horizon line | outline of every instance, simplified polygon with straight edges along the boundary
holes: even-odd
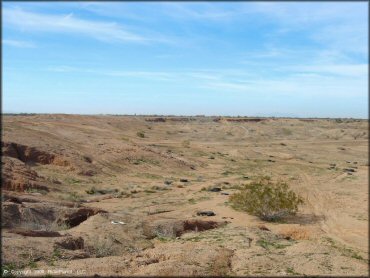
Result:
[[[204,115],[200,114],[190,115],[161,114],[125,114],[95,113],[91,114],[87,113],[88,114],[68,113],[51,113],[17,112],[18,113],[10,112],[1,112],[1,115],[14,116],[23,116],[46,115],[61,115],[84,116],[115,116],[138,117],[189,117],[194,118],[198,117],[211,118],[266,118],[289,119],[335,119],[344,119],[365,120],[369,120],[369,118],[345,117],[313,117],[291,116],[261,116],[253,115],[255,116],[245,115],[239,115],[235,116],[231,115]]]

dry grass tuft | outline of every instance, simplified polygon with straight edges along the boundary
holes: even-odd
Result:
[[[285,230],[279,233],[279,235],[283,237],[283,238],[297,240],[306,240],[310,239],[311,235],[310,231],[304,228],[293,227]]]

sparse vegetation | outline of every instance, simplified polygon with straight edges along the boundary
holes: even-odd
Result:
[[[263,177],[247,185],[244,185],[240,191],[232,195],[229,200],[234,209],[245,211],[251,214],[259,217],[263,220],[270,221],[274,221],[286,216],[295,214],[298,210],[298,206],[303,203],[303,199],[293,192],[285,182],[272,182],[269,177]]]
[[[282,249],[287,247],[291,245],[292,244],[283,244],[270,240],[265,239],[261,239],[257,241],[256,244],[267,250],[274,248],[275,249]]]
[[[140,131],[136,133],[137,136],[141,138],[145,138],[146,136],[145,137],[145,132],[144,131]]]
[[[190,140],[185,140],[182,142],[182,146],[185,148],[190,148]]]
[[[69,178],[65,181],[67,181],[67,183],[72,184],[77,184],[81,182],[82,181],[74,178]]]
[[[26,230],[32,230],[51,231],[60,231],[69,229],[70,227],[69,225],[63,222],[61,223],[56,222],[58,221],[54,221],[46,223],[40,223],[36,220],[31,217],[29,221],[24,221],[20,223],[19,222],[19,227]]]
[[[114,253],[114,245],[113,240],[109,238],[107,239],[99,239],[95,238],[97,239],[92,240],[92,245],[88,246],[88,248],[87,249],[98,258],[112,256]]]
[[[88,194],[92,194],[90,195],[96,194],[96,188],[95,187],[91,187],[89,190],[86,190],[87,195]]]
[[[366,129],[366,119],[359,124],[348,124],[345,119],[340,126],[333,120],[316,120],[311,123],[295,119],[267,119],[264,126],[257,122],[216,122],[207,117],[198,122],[183,124],[169,120],[155,122],[151,131],[141,117],[111,116],[104,117],[49,115],[40,115],[34,118],[12,118],[7,120],[12,130],[6,134],[5,139],[26,144],[54,155],[56,159],[45,160],[23,152],[30,162],[17,161],[13,156],[16,152],[7,152],[11,157],[5,157],[7,178],[11,182],[2,197],[5,220],[3,224],[6,239],[3,243],[3,269],[38,273],[35,268],[61,269],[73,265],[75,269],[84,269],[88,261],[87,272],[110,276],[178,274],[182,276],[196,275],[200,276],[283,275],[289,276],[318,275],[362,275],[367,273],[368,255],[365,250],[366,236],[366,181],[367,158],[365,154],[367,143],[363,135],[351,141],[352,136]],[[291,190],[302,196],[307,204],[296,217],[284,217],[297,213],[300,203],[296,194],[296,207],[288,197]],[[203,222],[217,222],[217,227],[205,231]],[[291,187],[285,188],[277,182],[280,178]],[[293,135],[285,136],[282,131],[285,126]],[[46,188],[48,194],[44,197],[38,188]],[[135,134],[143,130],[144,140]],[[43,139],[36,143],[32,141],[44,135]],[[48,128],[56,122],[49,136]],[[82,244],[72,243],[81,237]],[[259,217],[269,221],[279,220],[273,223],[262,221]],[[356,239],[347,241],[355,233]],[[345,168],[356,171],[346,173]],[[326,133],[330,140],[325,141]],[[64,245],[54,244],[63,241]]]
[[[287,128],[283,128],[282,131],[283,135],[287,136],[292,135],[292,131],[291,130]]]
[[[358,260],[365,261],[366,261],[360,254],[352,249],[347,247],[343,245],[338,242],[334,241],[332,238],[326,237],[325,240],[331,247],[337,250],[344,256],[353,258]]]
[[[300,273],[297,273],[294,269],[293,267],[288,267],[286,270],[287,273],[293,275],[300,275]]]
[[[39,193],[43,195],[44,195],[48,193],[49,192],[43,189],[33,188],[28,188],[24,191],[27,193]]]
[[[71,192],[66,195],[68,196],[65,196],[62,198],[68,201],[76,202],[80,202],[82,200],[82,196],[81,196],[76,192]]]
[[[16,277],[10,272],[15,269],[16,269],[16,265],[14,263],[11,263],[7,264],[2,264],[1,271],[1,272],[4,278],[5,277]]]

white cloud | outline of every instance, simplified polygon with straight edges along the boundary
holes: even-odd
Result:
[[[356,78],[362,78],[368,76],[368,64],[330,64],[326,65],[322,64],[320,65],[307,65],[294,67],[290,67],[291,72],[293,70],[300,73],[304,72],[305,73],[313,73],[327,75],[335,75],[351,77]]]
[[[149,38],[129,31],[121,25],[114,22],[110,22],[90,20],[82,19],[77,17],[72,14],[64,15],[58,15],[44,14],[32,12],[28,12],[20,9],[13,9],[5,8],[3,11],[3,26],[11,26],[16,27],[24,31],[50,32],[63,33],[67,33],[86,36],[102,41],[113,42],[128,42],[145,43],[153,40],[153,38]]]
[[[251,5],[248,3],[244,4],[244,10],[254,13],[259,13],[275,23],[280,27],[276,33],[277,37],[283,33],[288,33],[292,31],[302,31],[306,33],[306,36],[314,42],[319,43],[325,48],[335,50],[366,55],[368,50],[367,46],[368,34],[368,4],[359,2],[349,3],[350,2],[312,3],[285,3],[262,2]]]
[[[89,74],[94,74],[107,76],[118,77],[129,77],[141,79],[147,79],[159,81],[170,81],[176,79],[176,74],[172,72],[148,71],[141,71],[119,70],[106,69],[104,70],[99,70],[84,68],[75,67],[62,65],[63,66],[53,66],[46,69],[52,72],[69,73],[73,73],[75,72]]]
[[[238,10],[238,5],[231,5],[226,8],[219,3],[205,3],[161,3],[162,11],[165,15],[174,18],[184,20],[203,20],[222,21],[232,19],[241,14],[240,10]]]
[[[254,74],[245,70],[239,69],[222,69],[218,70],[208,69],[187,69],[180,71],[135,71],[115,69],[101,69],[101,70],[78,68],[66,66],[52,67],[47,70],[59,72],[78,72],[88,74],[92,74],[115,77],[129,77],[130,82],[136,82],[141,80],[149,80],[161,82],[175,82],[172,84],[179,84],[194,90],[197,88],[205,88],[217,93],[225,93],[229,94],[238,93],[247,94],[253,96],[275,97],[282,96],[294,97],[296,96],[315,97],[324,96],[349,98],[354,97],[358,97],[366,95],[367,89],[367,65],[362,64],[354,65],[304,65],[292,67],[282,67],[277,70],[284,73],[273,78],[257,72]]]
[[[9,39],[3,39],[2,42],[4,45],[13,46],[11,47],[26,48],[33,48],[37,46],[32,42],[19,40]]]

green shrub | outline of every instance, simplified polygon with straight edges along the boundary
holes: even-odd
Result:
[[[145,133],[143,131],[139,131],[138,133],[137,131],[137,136],[141,138],[145,138]]]
[[[87,195],[88,194],[92,194],[90,195],[95,194],[98,192],[96,192],[96,188],[95,187],[92,187],[88,190],[86,190]]]
[[[303,204],[303,199],[290,189],[287,183],[279,181],[277,182],[272,182],[269,177],[263,177],[247,185],[243,185],[239,192],[230,196],[229,200],[231,205],[234,209],[241,210],[259,217],[263,220],[270,221],[274,221],[286,216],[295,214],[298,210],[298,205]]]

